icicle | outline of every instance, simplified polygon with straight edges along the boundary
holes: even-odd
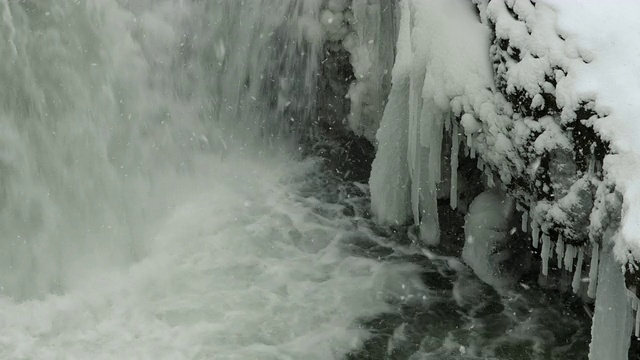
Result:
[[[448,116],[447,115],[444,124],[446,132],[450,132],[452,128],[452,122],[453,124],[452,115],[450,112]]]
[[[480,158],[478,158],[477,162],[477,166],[478,170],[483,171],[484,171],[484,165],[485,165],[483,160]]]
[[[636,309],[635,327],[635,331],[634,332],[636,337],[639,338],[640,336],[640,311],[637,311]],[[638,299],[636,298],[634,302],[636,303],[636,308],[637,306]]]
[[[428,144],[422,144],[428,146],[429,166],[428,165],[430,190],[436,195],[437,191],[437,184],[442,180],[442,155],[441,157],[442,149],[443,132],[445,116],[441,114],[432,114],[433,118],[431,126],[431,132]],[[436,201],[435,195],[434,196],[434,201]]]
[[[597,287],[599,255],[599,245],[596,241],[593,244],[590,268],[589,277],[588,297],[595,298],[596,290]]]
[[[635,321],[634,334],[636,337],[640,337],[640,311],[639,305],[640,307],[640,301],[635,293],[635,287],[630,288],[632,289],[626,288],[626,294],[629,301],[631,303],[632,313],[635,312]]]
[[[542,274],[546,276],[548,275],[549,261],[551,249],[551,241],[548,235],[544,234],[542,237],[542,245],[541,256],[543,264],[542,265]]]
[[[594,154],[595,148],[595,144],[592,144],[591,148],[590,157],[588,164],[588,174],[591,176],[593,176],[595,172],[595,158]]]
[[[597,174],[601,174],[602,172],[602,165],[600,161],[596,159],[594,169],[595,167],[595,173]]]
[[[451,167],[451,177],[450,200],[450,205],[452,209],[456,209],[458,205],[458,186],[457,182],[458,178],[458,167],[459,143],[460,143],[457,123],[453,122],[452,127],[452,140],[451,159],[450,163]]]
[[[565,252],[565,245],[563,240],[562,235],[559,235],[557,241],[557,249],[556,247],[557,258],[558,268],[561,269],[563,268],[563,263]]]
[[[539,233],[540,229],[538,225],[535,221],[532,221],[531,225],[532,229],[532,239],[533,247],[537,249],[539,245]]]
[[[638,299],[635,294],[635,292],[629,289],[627,289],[627,296],[631,303],[632,310],[636,311],[638,308]]]
[[[634,335],[638,338],[640,338],[640,301],[636,295],[635,290],[635,288],[630,289],[627,289],[627,296],[631,303],[632,311],[635,311],[635,324]]]
[[[576,250],[575,246],[571,245],[565,245],[566,249],[565,250],[564,263],[564,267],[567,271],[572,272],[573,270],[573,262],[576,255]]]
[[[493,188],[495,185],[494,178],[493,180],[493,175],[490,171],[486,170],[485,173],[487,177],[487,184],[489,188]]]
[[[525,210],[522,214],[522,225],[521,223],[522,230],[525,234],[527,232],[528,224],[528,212],[526,211]]]
[[[421,176],[422,171],[421,169],[422,161],[422,157],[421,153],[422,147],[414,141],[415,149],[413,149],[408,157],[413,159],[410,164],[411,190],[411,205],[412,212],[414,219],[415,224],[420,224],[420,206],[421,184],[422,181]]]
[[[578,258],[574,275],[572,285],[573,292],[576,294],[578,293],[582,279],[582,269],[584,258],[584,251],[582,247],[579,250],[578,254]]]
[[[467,146],[469,149],[469,156],[471,159],[475,159],[476,155],[476,151],[473,145],[473,139],[471,135],[468,135],[467,138]]]

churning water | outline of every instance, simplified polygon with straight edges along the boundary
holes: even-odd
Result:
[[[416,265],[388,264],[353,256],[342,250],[347,233],[356,230],[355,219],[342,213],[342,205],[326,203],[300,190],[317,180],[317,163],[296,161],[298,148],[281,134],[298,132],[304,128],[313,94],[319,38],[313,20],[320,4],[313,1],[140,1],[114,0],[6,1],[1,2],[0,136],[0,358],[147,358],[322,359],[337,358],[360,345],[367,335],[355,320],[389,310],[385,295],[396,282],[416,276]]]
[[[315,20],[322,1],[270,0],[98,0],[20,1],[4,0],[0,2],[0,256],[0,359],[243,359],[446,358],[492,355],[502,358],[492,339],[504,339],[488,329],[512,329],[520,340],[538,327],[514,326],[537,306],[523,301],[511,317],[497,295],[483,295],[497,311],[471,312],[453,296],[458,272],[445,262],[427,260],[415,247],[396,245],[392,230],[376,228],[367,218],[367,187],[328,175],[318,160],[302,160],[295,139],[283,135],[309,130],[321,33]],[[554,335],[533,337],[522,346],[534,358],[545,358],[553,346],[571,346],[558,341]],[[478,319],[495,313],[495,327]]]

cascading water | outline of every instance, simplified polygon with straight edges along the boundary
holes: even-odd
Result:
[[[147,200],[159,197],[158,185],[199,170],[192,160],[198,155],[214,153],[224,156],[235,151],[256,152],[262,148],[257,139],[271,139],[289,128],[280,124],[292,122],[299,124],[307,117],[301,110],[312,97],[314,68],[320,38],[309,38],[314,29],[303,20],[317,12],[317,2],[281,1],[248,6],[236,1],[195,2],[187,1],[64,1],[52,3],[4,1],[2,9],[2,43],[1,138],[2,237],[0,283],[5,294],[18,298],[29,298],[63,290],[74,263],[90,254],[99,256],[90,262],[129,263],[144,252],[140,231],[148,212]]]
[[[297,139],[315,132],[316,83],[324,37],[320,16],[327,0],[101,0],[17,1],[0,1],[0,56],[0,310],[0,359],[98,358],[263,359],[455,358],[529,356],[536,358],[560,357],[580,344],[581,335],[572,319],[554,332],[540,329],[563,305],[546,310],[550,301],[534,290],[501,297],[487,289],[453,257],[433,256],[408,243],[405,230],[377,228],[368,217],[368,186],[334,177],[313,159],[301,160]],[[442,226],[443,239],[454,226],[445,215]],[[564,330],[578,334],[568,342],[557,341]],[[332,8],[345,10],[346,1],[331,1]],[[380,11],[393,7],[372,5]],[[363,22],[364,10],[355,18]]]
[[[323,36],[317,19],[321,1],[280,0],[250,1],[151,1],[105,0],[40,2],[6,0],[0,4],[2,31],[0,77],[0,229],[0,358],[287,358],[324,359],[339,357],[360,344],[367,334],[356,326],[356,319],[390,309],[384,300],[400,277],[409,281],[416,273],[414,265],[392,265],[352,256],[342,250],[345,232],[357,229],[353,220],[342,213],[346,206],[318,201],[322,193],[301,195],[308,182],[318,178],[315,162],[297,162],[292,139],[311,129],[316,71]]]

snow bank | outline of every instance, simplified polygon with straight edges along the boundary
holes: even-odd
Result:
[[[640,144],[637,140],[640,136],[640,123],[636,118],[640,108],[637,97],[640,92],[640,82],[635,78],[640,72],[640,62],[636,61],[640,54],[640,46],[637,42],[637,36],[640,32],[640,25],[637,20],[637,16],[640,12],[640,4],[632,1],[619,1],[614,5],[603,2],[543,0],[557,11],[558,31],[563,34],[570,46],[569,54],[580,54],[584,61],[572,61],[562,101],[567,104],[563,117],[573,116],[568,109],[575,108],[581,99],[590,98],[595,99],[595,110],[599,116],[594,119],[593,124],[601,136],[609,141],[613,153],[605,157],[604,166],[606,177],[612,180],[616,188],[623,196],[624,200],[623,204],[620,241],[616,245],[616,259],[621,262],[640,259],[640,182]]]

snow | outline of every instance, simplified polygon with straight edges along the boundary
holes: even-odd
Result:
[[[471,114],[465,113],[461,118],[460,122],[464,128],[465,132],[465,136],[466,134],[470,139],[473,134],[481,131],[481,125]]]
[[[614,4],[601,1],[578,1],[544,0],[540,2],[549,5],[557,12],[557,31],[564,36],[570,48],[567,52],[568,56],[574,58],[570,65],[567,78],[562,85],[562,101],[573,106],[566,107],[571,110],[581,100],[595,100],[596,110],[600,117],[594,121],[593,125],[603,138],[610,141],[613,153],[605,158],[604,169],[608,178],[612,179],[616,186],[616,190],[622,193],[624,199],[620,242],[616,244],[616,258],[621,262],[627,262],[627,251],[631,251],[635,260],[640,258],[640,182],[640,144],[637,140],[640,136],[640,122],[636,119],[640,109],[637,96],[640,92],[640,83],[634,74],[640,73],[640,62],[636,61],[640,55],[640,46],[637,41],[637,35],[640,31],[640,25],[637,20],[637,16],[640,12],[640,4],[634,1],[619,0]],[[562,116],[567,118],[573,116],[568,109]]]

